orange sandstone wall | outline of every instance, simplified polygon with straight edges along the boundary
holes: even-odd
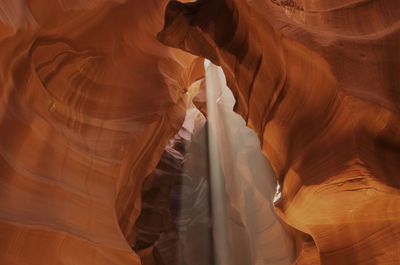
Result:
[[[400,1],[367,1],[339,0],[327,1],[289,0],[285,1],[275,0],[204,0],[185,4],[175,1],[170,2],[166,11],[165,27],[158,37],[163,43],[209,59],[223,68],[229,85],[237,101],[235,109],[258,134],[265,155],[269,159],[280,184],[280,198],[275,204],[276,211],[281,218],[292,230],[296,239],[297,253],[296,264],[353,265],[400,264],[400,258],[400,163],[399,77],[397,73],[400,69]]]
[[[140,264],[139,258],[131,249],[132,229],[139,213],[142,181],[156,165],[168,141],[180,129],[186,110],[186,89],[201,71],[191,55],[166,47],[157,41],[156,34],[162,27],[163,13],[167,1],[79,0],[46,1],[42,0],[5,0],[0,3],[0,230],[0,264],[13,265],[73,264],[80,265]]]

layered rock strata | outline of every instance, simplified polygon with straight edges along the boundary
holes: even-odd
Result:
[[[69,1],[24,1],[4,0],[0,4],[0,167],[0,263],[10,265],[72,264],[77,265],[142,264],[130,246],[134,225],[141,209],[141,190],[143,182],[157,164],[170,138],[179,130],[184,119],[187,103],[186,90],[202,71],[197,68],[193,56],[166,47],[159,43],[155,36],[162,26],[163,10],[168,1],[105,1],[101,0]]]
[[[281,219],[292,229],[296,239],[297,253],[296,264],[398,264],[400,260],[399,249],[400,221],[400,167],[398,162],[400,158],[399,77],[394,73],[399,70],[400,26],[400,3],[396,1],[274,1],[205,0],[185,4],[172,0],[167,7],[165,27],[158,37],[163,43],[209,59],[223,68],[229,85],[237,101],[235,109],[258,135],[264,153],[270,162],[279,182],[279,200],[274,204]]]

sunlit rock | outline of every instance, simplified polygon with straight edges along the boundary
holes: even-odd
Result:
[[[229,85],[237,101],[235,109],[258,135],[263,151],[270,162],[280,185],[280,195],[275,204],[278,215],[292,229],[296,239],[298,264],[398,264],[400,260],[399,252],[400,214],[399,185],[400,167],[398,162],[400,158],[399,77],[395,73],[399,70],[400,26],[400,1],[270,1],[204,0],[186,4],[171,0],[167,8],[164,30],[157,36],[163,43],[209,59],[224,70]]]
[[[288,264],[333,265],[396,265],[400,263],[400,118],[400,81],[400,2],[396,0],[213,0],[184,1],[149,0],[1,0],[0,8],[0,265],[209,265],[223,261],[225,265],[284,265]],[[204,77],[203,58],[222,68],[233,98],[219,79],[220,94],[213,103],[205,90],[214,88],[212,77]],[[220,178],[214,178],[216,167]]]

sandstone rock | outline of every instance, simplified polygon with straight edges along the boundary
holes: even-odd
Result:
[[[399,78],[395,72],[399,70],[400,26],[400,1],[272,1],[204,0],[185,4],[172,0],[167,7],[165,27],[158,37],[163,43],[209,59],[223,68],[229,85],[237,101],[235,109],[258,135],[265,155],[269,159],[280,184],[281,198],[274,206],[283,221],[292,228],[297,237],[298,264],[399,264],[400,205],[399,194],[400,159]]]
[[[163,12],[167,1],[120,1],[86,0],[82,1],[5,0],[0,3],[0,136],[0,263],[6,265],[35,264],[114,265],[141,264],[128,243],[132,237],[132,230],[139,214],[142,182],[157,164],[168,141],[180,129],[186,110],[186,90],[201,74],[193,56],[165,47],[157,41],[156,34],[162,27]]]

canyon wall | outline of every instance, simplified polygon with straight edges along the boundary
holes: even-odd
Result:
[[[173,163],[180,163],[181,156],[166,145],[181,128],[190,99],[187,90],[192,83],[203,75],[202,61],[194,56],[208,58],[223,69],[236,101],[235,109],[255,132],[279,182],[274,208],[295,244],[295,264],[354,265],[400,264],[400,258],[400,118],[400,85],[398,73],[400,69],[400,2],[396,0],[203,0],[196,1],[137,0],[5,0],[0,3],[0,222],[0,264],[15,265],[71,264],[75,265],[144,264],[162,264],[157,255],[173,263],[175,257],[165,257],[182,247],[175,247],[176,236],[192,216],[191,205],[181,205],[183,212],[164,217],[168,222],[160,224],[152,214],[160,194],[162,207],[168,208],[166,196],[175,189],[163,176],[176,172],[175,177],[185,179],[200,172],[195,156],[205,154],[204,150],[188,160],[194,172],[182,176],[180,165],[174,164],[164,172],[153,170],[169,159],[168,150],[177,155]],[[234,258],[238,262],[256,261],[260,265],[281,257],[284,264],[291,259],[270,247],[275,245],[261,223],[253,223],[273,214],[267,191],[257,186],[263,180],[255,179],[249,168],[248,179],[237,178],[234,171],[227,176],[249,188],[245,191],[231,187],[230,212],[239,236],[232,243],[245,242],[257,245],[259,250],[256,254],[245,248]],[[253,219],[244,219],[246,208],[241,198],[253,193],[254,208],[260,208]],[[187,247],[183,257],[192,264],[199,262],[196,247]],[[195,224],[186,236],[191,240],[204,228],[204,218],[200,231]],[[239,159],[247,150],[231,150],[226,143],[224,151],[238,154],[231,159]],[[204,93],[194,98],[205,115]],[[169,48],[158,41],[155,36],[162,28],[165,9],[165,28],[157,37],[163,43],[185,51]],[[180,199],[194,196],[191,190],[182,193],[175,191]],[[193,190],[206,184],[194,181]],[[146,210],[138,221],[141,209]],[[142,206],[142,195],[147,203]]]
[[[235,110],[247,121],[247,125],[258,134],[264,154],[269,160],[279,182],[279,188],[275,209],[282,221],[289,226],[296,241],[296,264],[353,265],[399,264],[400,260],[400,190],[400,143],[399,94],[400,84],[398,75],[400,60],[400,1],[364,1],[342,0],[333,1],[204,0],[190,3],[170,2],[166,10],[165,27],[158,37],[163,43],[209,59],[224,69],[228,84],[236,99]]]
[[[185,117],[187,102],[186,88],[202,74],[202,63],[198,64],[195,57],[177,50],[168,48],[157,41],[156,34],[162,28],[163,14],[167,1],[81,0],[46,1],[42,0],[5,0],[0,2],[0,250],[0,263],[7,265],[73,264],[77,265],[142,264],[130,246],[134,239],[133,229],[141,208],[141,191],[143,181],[156,166],[169,140],[180,128]]]

